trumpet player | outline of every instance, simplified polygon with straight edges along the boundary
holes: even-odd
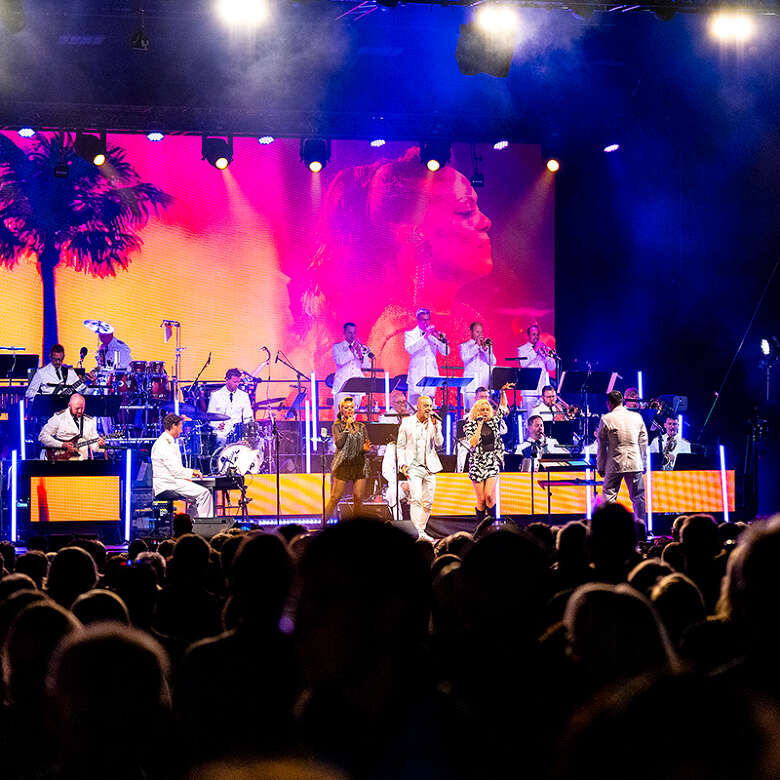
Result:
[[[459,345],[460,356],[464,366],[463,377],[472,377],[472,382],[463,388],[464,409],[469,410],[474,404],[477,389],[481,387],[487,388],[490,386],[491,372],[497,361],[492,346],[492,340],[484,337],[484,325],[480,322],[473,322],[470,326],[470,339]]]
[[[523,406],[529,414],[541,402],[542,388],[550,384],[549,372],[555,371],[557,354],[540,340],[541,332],[539,325],[533,324],[527,328],[528,341],[517,349],[520,360],[520,368],[541,368],[541,375],[536,389],[528,391],[523,390]]]
[[[332,346],[332,353],[336,369],[332,386],[334,410],[339,409],[342,401],[348,397],[353,400],[355,411],[359,408],[362,401],[362,395],[350,393],[342,393],[341,389],[348,379],[355,377],[364,377],[363,368],[370,368],[370,361],[374,357],[370,349],[359,341],[357,334],[357,328],[355,322],[346,322],[343,327],[344,339]]]
[[[406,350],[410,355],[410,361],[407,375],[408,395],[409,404],[415,407],[420,396],[426,396],[433,398],[435,394],[435,387],[418,387],[417,383],[424,377],[440,377],[437,361],[437,354],[449,355],[450,349],[446,336],[431,323],[431,313],[429,309],[421,308],[416,311],[417,326],[404,334],[404,345]]]

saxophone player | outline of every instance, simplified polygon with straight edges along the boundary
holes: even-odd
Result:
[[[678,418],[672,415],[667,415],[664,421],[664,432],[653,440],[649,446],[649,453],[663,453],[663,458],[661,469],[665,471],[674,470],[677,454],[691,454],[691,446],[689,441],[683,438],[682,433],[679,429]]]
[[[359,408],[362,401],[362,395],[347,393],[341,393],[341,389],[348,379],[355,377],[364,377],[363,369],[370,367],[370,361],[374,357],[369,348],[361,343],[357,336],[357,328],[355,322],[346,322],[343,327],[344,339],[333,345],[332,350],[333,359],[336,366],[332,388],[334,409],[339,409],[341,402],[348,397],[353,399],[355,411]]]

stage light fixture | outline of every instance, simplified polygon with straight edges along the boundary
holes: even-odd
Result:
[[[27,138],[33,137],[35,134],[35,130],[30,127],[23,127],[18,130],[18,134],[20,137]]]
[[[770,344],[768,339],[761,339],[760,345],[761,353],[765,356],[769,356],[771,351]]]
[[[219,170],[224,170],[229,166],[233,159],[233,139],[231,135],[226,138],[203,136],[202,141],[202,159],[206,160],[213,166]]]
[[[316,138],[309,138],[307,139],[302,139],[300,145],[300,159],[309,169],[312,173],[318,173],[324,169],[331,157],[331,148],[330,141],[326,139]]]
[[[385,145],[386,144],[386,140],[384,139],[378,138],[370,141],[370,146],[374,148],[379,148]]]
[[[420,147],[420,160],[431,172],[435,172],[448,163],[451,155],[451,145],[449,141],[433,140],[421,142]]]
[[[557,173],[560,169],[561,166],[559,161],[555,158],[551,158],[547,160],[546,165],[547,170],[552,173]]]
[[[164,133],[157,131],[152,131],[146,134],[147,139],[151,142],[161,142],[164,138]]]
[[[270,8],[267,0],[216,0],[215,6],[217,14],[223,23],[234,28],[251,29],[258,27],[267,21],[270,15]]]
[[[723,42],[744,43],[750,39],[755,33],[755,27],[754,18],[743,12],[719,12],[712,17],[710,23],[710,31],[714,38]]]
[[[483,73],[503,78],[508,74],[517,40],[518,28],[518,17],[514,10],[504,5],[491,4],[480,6],[471,22],[461,24],[456,50],[456,60],[461,73],[465,75],[472,75]]]
[[[271,136],[262,136],[258,138],[258,143],[262,145],[269,145],[273,143],[275,139]]]
[[[493,150],[501,150],[505,149],[509,147],[509,140],[499,140],[493,144]]]
[[[75,144],[75,150],[77,155],[97,166],[101,166],[106,162],[107,156],[107,150],[106,135],[104,131],[98,135],[79,131],[76,135]]]
[[[603,152],[606,153],[611,153],[619,150],[620,148],[620,144],[615,143],[607,145],[603,148]]]
[[[480,5],[475,14],[475,20],[480,29],[491,35],[503,36],[514,31],[518,26],[518,17],[515,10],[506,5],[490,4]]]

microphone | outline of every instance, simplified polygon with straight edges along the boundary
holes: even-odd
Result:
[[[274,364],[278,363],[280,355],[280,350],[277,350],[276,357],[274,361]]]
[[[209,353],[206,365],[209,365],[211,362],[212,354],[210,351]]]
[[[430,416],[434,419],[440,422],[442,421],[442,418],[436,412],[432,412]]]
[[[447,344],[447,338],[445,334],[441,332],[437,332],[436,337],[439,341],[445,344]]]
[[[81,347],[80,350],[79,355],[80,353],[80,359],[82,360],[87,356],[88,352],[88,348],[84,347]]]

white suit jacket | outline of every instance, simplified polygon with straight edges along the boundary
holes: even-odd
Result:
[[[254,414],[249,396],[244,390],[238,389],[233,392],[233,401],[230,400],[230,391],[224,386],[210,395],[207,412],[225,414],[231,418],[227,421],[213,421],[209,424],[217,434],[218,438],[226,438],[235,424],[254,420]],[[226,424],[221,431],[217,430],[222,422]]]
[[[418,326],[411,330],[404,333],[404,344],[406,351],[411,355],[407,376],[407,384],[410,395],[428,395],[432,396],[435,392],[435,388],[421,388],[416,385],[418,381],[427,376],[440,376],[437,361],[437,354],[449,355],[449,346],[433,336],[424,334]]]
[[[34,375],[25,393],[25,397],[29,400],[38,394],[48,395],[53,393],[56,388],[48,386],[57,383],[61,384],[62,380],[58,378],[54,367],[50,362],[37,370]],[[76,383],[75,392],[80,392],[85,386],[80,381],[78,376],[72,368],[66,368],[62,366],[60,371],[66,385],[72,385]]]
[[[519,368],[540,368],[542,369],[539,381],[536,390],[524,391],[524,396],[540,396],[544,386],[550,384],[549,372],[555,370],[556,365],[555,360],[551,357],[545,358],[537,354],[530,341],[518,347],[517,352],[519,358],[527,358],[519,362]]]
[[[416,466],[425,468],[434,473],[439,472],[443,468],[436,450],[436,446],[442,446],[444,441],[441,424],[432,420],[425,423],[419,421],[416,414],[403,418],[399,428],[397,447],[399,469],[405,466],[412,467]]]
[[[460,356],[464,366],[463,377],[472,377],[473,381],[462,389],[464,393],[475,393],[478,387],[490,388],[490,370],[497,363],[494,351],[482,348],[472,339],[471,339],[459,345]]]
[[[679,433],[674,437],[675,441],[675,446],[671,453],[671,463],[673,468],[678,454],[691,454],[691,446],[689,441],[684,439]],[[648,451],[651,453],[662,453],[667,445],[668,435],[665,433],[653,440],[649,446]]]
[[[362,369],[370,367],[370,360],[366,355],[361,359],[356,358],[349,345],[346,340],[343,340],[333,345],[332,350],[332,356],[337,368],[334,377],[332,392],[335,395],[340,392],[343,385],[349,378],[356,377],[362,377],[363,373]]]
[[[610,412],[602,416],[597,435],[599,444],[598,448],[597,467],[598,471],[605,474],[612,473],[644,472],[648,442],[648,434],[642,417],[636,412],[628,410],[625,406],[621,405]]]
[[[69,440],[80,434],[80,422],[71,415],[69,409],[53,414],[42,428],[38,438],[40,443],[47,448],[59,448],[63,446],[63,440]],[[88,415],[83,415],[83,424],[81,434],[81,440],[96,439],[99,435],[97,430],[96,419]],[[100,450],[96,442],[87,447],[81,447],[78,451],[80,460],[88,459],[90,449],[93,453]]]
[[[180,485],[182,480],[191,480],[193,476],[193,469],[185,468],[182,463],[181,453],[177,441],[166,431],[158,437],[151,450],[151,460],[153,472],[153,488],[154,496],[168,490],[176,490]]]

